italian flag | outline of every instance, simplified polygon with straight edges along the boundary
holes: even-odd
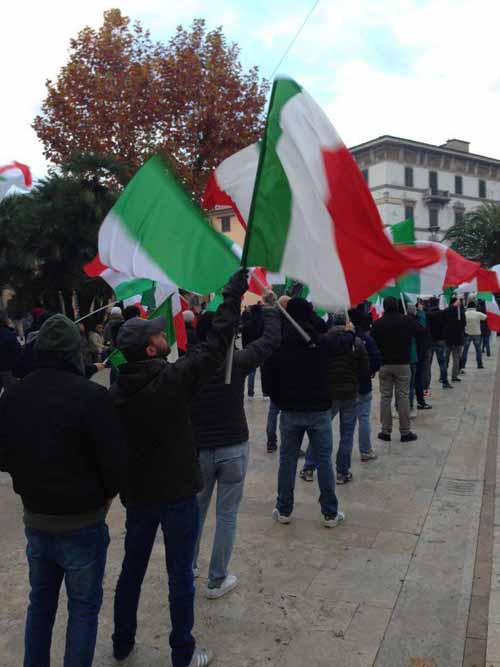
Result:
[[[393,245],[385,233],[379,213],[368,188],[354,160],[324,113],[309,95],[291,79],[277,79],[274,83],[249,216],[243,263],[248,266],[263,266],[269,271],[284,274],[309,286],[312,302],[327,309],[359,303],[380,289],[390,280],[413,268],[422,268],[438,260],[438,254],[433,247],[405,247]]]
[[[478,299],[482,299],[485,303],[486,306],[487,320],[488,325],[491,331],[497,332],[500,331],[500,310],[496,300],[492,292],[487,291],[485,292],[478,292],[477,297]]]
[[[370,306],[370,312],[373,322],[382,317],[384,312],[383,303],[383,298],[380,294],[376,294],[368,299]]]
[[[12,186],[15,186],[23,190],[28,190],[32,185],[32,177],[31,172],[28,166],[16,161],[14,161],[6,165],[0,166],[0,201],[2,200]]]
[[[469,282],[460,284],[457,290],[460,293],[472,292],[491,293],[500,293],[500,287],[497,273],[493,270],[489,270],[484,268],[479,268],[475,277]]]
[[[84,266],[83,269],[87,276],[91,278],[101,278],[108,284],[113,291],[118,301],[127,301],[138,298],[142,294],[152,288],[154,284],[152,280],[143,278],[135,278],[115,270],[103,264],[97,255],[93,260]]]
[[[241,263],[221,239],[219,234],[211,227],[199,208],[188,196],[159,156],[154,156],[141,167],[127,186],[101,225],[99,236],[99,256],[103,264],[133,278],[146,278],[161,284],[174,284],[186,290],[200,294],[206,294],[222,288]]]

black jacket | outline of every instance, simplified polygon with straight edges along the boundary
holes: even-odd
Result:
[[[458,308],[451,306],[444,311],[445,315],[444,335],[446,343],[449,347],[459,346],[463,346],[464,342],[464,338],[466,321],[464,309],[462,307],[459,318]]]
[[[374,322],[371,333],[380,351],[382,360],[382,365],[405,365],[410,363],[410,343],[413,336],[416,340],[417,348],[423,343],[425,336],[425,330],[413,317],[395,312],[386,312],[381,318]]]
[[[70,368],[56,363],[53,367],[44,367],[34,371],[24,379],[10,387],[0,400],[0,468],[11,474],[15,492],[21,495],[24,505],[30,512],[51,515],[70,515],[87,513],[104,507],[106,500],[116,495],[120,485],[120,472],[123,461],[124,449],[121,429],[110,398],[105,388],[89,381]]]
[[[366,377],[369,373],[369,363],[368,354],[364,344],[360,338],[356,336],[352,345],[343,352],[335,355],[330,360],[328,373],[331,392],[331,396],[333,400],[352,400],[356,398],[359,392],[359,386],[362,377]],[[334,326],[331,330],[330,337],[345,336],[345,327]]]
[[[161,502],[176,502],[193,496],[202,489],[202,481],[190,416],[190,402],[201,384],[217,371],[225,360],[227,351],[238,326],[241,295],[240,291],[226,289],[224,301],[217,311],[205,343],[196,346],[186,355],[173,364],[158,358],[129,363],[120,367],[117,380],[110,390],[126,433],[128,456],[127,474],[121,493],[122,501],[126,504],[151,504]]]
[[[429,326],[433,342],[445,341],[445,335],[446,311],[440,309],[437,307],[429,310],[427,316]]]
[[[282,410],[295,412],[328,410],[332,403],[331,389],[329,381],[329,368],[333,355],[346,353],[353,345],[354,333],[334,334],[329,333],[318,335],[313,326],[302,325],[312,337],[314,345],[306,343],[302,337],[286,320],[283,325],[283,338],[281,347],[274,353],[266,365],[266,389],[269,393],[272,401]]]
[[[22,349],[17,339],[15,332],[9,327],[5,325],[0,325],[0,372],[5,371],[13,371],[21,358]]]
[[[196,444],[199,449],[229,446],[245,442],[250,437],[244,407],[244,387],[247,374],[262,364],[279,346],[281,339],[280,313],[274,309],[265,309],[263,316],[264,327],[262,336],[243,349],[234,351],[231,385],[225,384],[225,364],[220,368],[217,373],[198,389],[191,404],[191,418],[195,435]]]

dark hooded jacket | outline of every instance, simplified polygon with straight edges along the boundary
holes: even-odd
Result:
[[[191,406],[191,417],[195,435],[196,444],[199,449],[228,446],[246,442],[250,437],[244,407],[244,389],[246,376],[264,362],[279,346],[281,339],[281,325],[279,312],[274,309],[263,309],[264,328],[261,337],[248,344],[244,349],[234,351],[232,375],[230,384],[225,384],[225,365],[221,367],[214,376],[201,386],[194,396]]]
[[[246,288],[231,283],[224,289],[224,301],[218,309],[205,342],[196,346],[173,364],[159,358],[148,359],[128,363],[120,367],[117,380],[109,390],[117,408],[126,434],[128,455],[127,473],[121,493],[122,501],[127,505],[142,505],[163,502],[175,502],[192,497],[202,489],[202,480],[190,415],[190,404],[199,386],[217,371],[225,361],[227,351],[238,326],[241,297]]]
[[[450,306],[444,311],[444,337],[448,347],[459,347],[464,345],[465,329],[466,321],[464,308],[460,307],[460,317],[459,314],[458,307]]]
[[[331,390],[331,396],[333,400],[354,400],[358,397],[360,383],[362,378],[366,377],[370,369],[368,355],[364,343],[357,335],[352,343],[345,351],[333,355],[329,363],[329,383]],[[345,336],[345,326],[333,326],[329,333],[330,337]]]
[[[21,347],[17,339],[16,333],[6,324],[0,322],[0,372],[13,371],[20,360],[22,352]]]
[[[307,342],[286,319],[283,323],[283,336],[281,346],[272,356],[266,365],[266,388],[269,392],[271,399],[281,410],[294,412],[323,411],[330,409],[332,400],[329,371],[332,356],[346,353],[352,347],[354,340],[354,333],[333,334],[329,333],[319,334],[311,322],[300,321],[301,325],[311,337],[311,344]]]
[[[45,322],[38,335],[34,349],[36,369],[25,378],[11,387],[0,399],[0,469],[9,472],[12,477],[15,492],[21,495],[25,509],[30,513],[59,516],[88,514],[104,508],[107,500],[115,496],[119,489],[124,449],[121,429],[107,390],[85,378],[78,327],[63,315],[55,315]]]

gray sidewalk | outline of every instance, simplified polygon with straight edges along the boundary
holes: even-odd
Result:
[[[321,527],[317,485],[297,480],[294,520],[290,526],[275,525],[270,517],[276,494],[277,455],[265,452],[265,418],[269,404],[258,397],[246,406],[252,433],[251,463],[239,523],[239,535],[231,570],[240,577],[240,587],[221,601],[207,601],[203,595],[213,520],[211,513],[205,530],[198,587],[196,635],[217,653],[216,665],[246,667],[332,667],[472,667],[476,662],[463,662],[467,636],[474,638],[474,628],[468,625],[496,363],[496,357],[487,361],[485,371],[474,370],[471,358],[463,383],[444,393],[434,381],[433,411],[419,413],[415,425],[419,441],[401,445],[396,433],[392,443],[373,442],[380,456],[376,462],[361,465],[356,447],[353,459],[354,482],[338,489],[341,505],[347,515],[346,524],[331,531]],[[0,667],[18,667],[22,662],[23,627],[28,590],[20,502],[13,496],[7,476],[0,476],[0,535],[0,589],[4,592],[0,611]],[[139,619],[137,667],[160,667],[169,664],[167,587],[162,539],[158,536],[143,590]],[[111,539],[95,665],[110,666],[113,594],[123,555],[124,512],[116,501],[109,516]],[[500,667],[500,562],[497,558],[490,609],[490,623],[493,631],[488,642],[488,664]],[[62,663],[66,603],[62,599],[54,637],[54,666]],[[378,402],[374,399],[373,428],[376,437]],[[485,643],[485,624],[476,631]],[[481,603],[487,605],[489,582]],[[468,642],[468,651],[473,651],[475,642]]]

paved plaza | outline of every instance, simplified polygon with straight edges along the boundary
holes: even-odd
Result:
[[[495,500],[500,379],[495,354],[481,371],[474,368],[471,359],[463,382],[448,392],[433,384],[432,411],[419,413],[415,425],[419,441],[403,445],[396,436],[391,444],[374,442],[380,457],[376,462],[361,465],[356,443],[353,464],[354,483],[338,488],[340,506],[347,514],[346,524],[330,531],[321,526],[317,485],[297,480],[294,520],[290,526],[276,525],[271,518],[276,492],[277,455],[265,452],[265,421],[268,405],[259,394],[246,407],[251,430],[251,461],[239,523],[239,533],[231,570],[240,577],[240,587],[223,599],[208,602],[203,595],[213,520],[211,512],[203,541],[196,611],[196,638],[215,650],[220,667],[486,667],[500,667],[500,560],[492,549],[493,543],[500,547],[500,506],[495,524]],[[28,582],[20,500],[11,491],[10,477],[0,474],[0,592],[0,667],[19,667],[22,663],[23,634]],[[143,590],[138,631],[139,651],[131,664],[140,667],[169,666],[167,589],[162,536],[159,532]],[[95,666],[111,665],[111,644],[113,595],[123,556],[124,510],[116,500],[109,515],[111,538]],[[53,665],[61,665],[66,617],[65,603],[62,599],[54,636]],[[376,395],[372,418],[375,435],[378,427]]]

